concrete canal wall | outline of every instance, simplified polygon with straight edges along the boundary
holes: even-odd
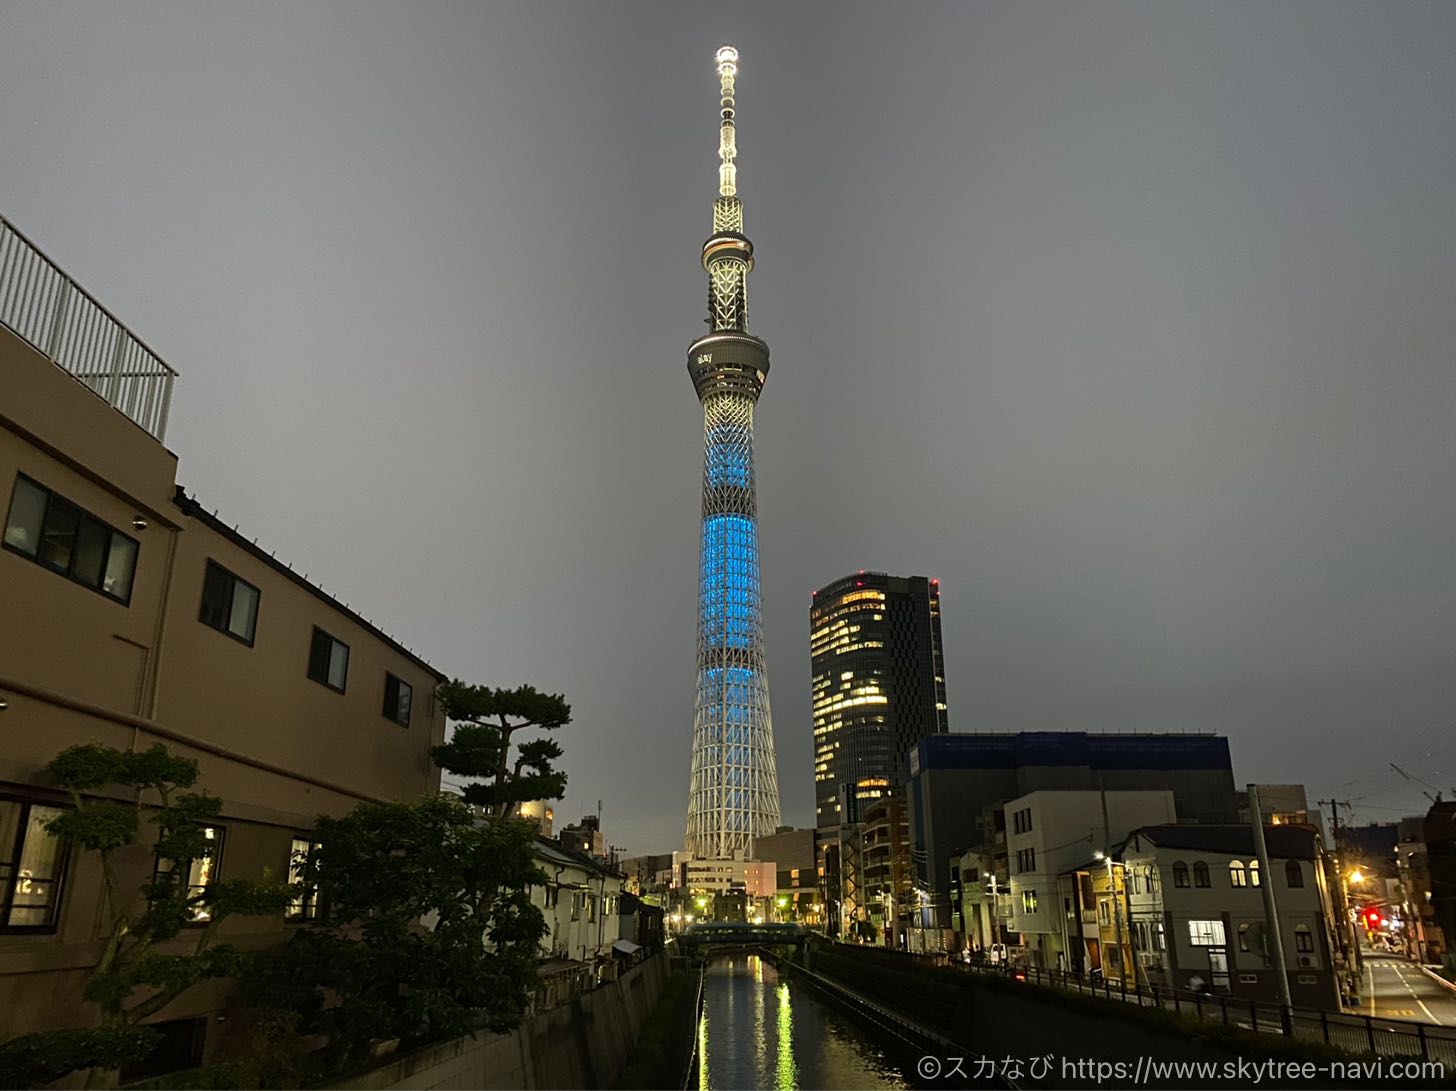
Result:
[[[537,1015],[509,1034],[481,1033],[411,1051],[365,1073],[331,1085],[336,1089],[380,1091],[470,1088],[491,1091],[518,1089],[591,1089],[608,1087],[616,1080],[669,975],[668,957],[660,953],[614,980],[558,1008]]]

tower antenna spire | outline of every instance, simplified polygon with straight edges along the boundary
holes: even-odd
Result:
[[[719,155],[719,196],[730,197],[736,195],[736,164],[735,81],[738,68],[738,51],[731,45],[723,45],[717,52],[715,58],[720,79],[721,113]]]

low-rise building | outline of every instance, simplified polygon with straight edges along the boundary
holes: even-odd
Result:
[[[0,218],[0,449],[0,511],[4,517],[0,567],[0,734],[0,1038],[75,1025],[89,1012],[81,990],[104,945],[103,883],[97,858],[58,841],[43,826],[71,802],[48,781],[45,768],[60,750],[82,743],[141,751],[159,743],[200,765],[197,788],[221,798],[221,812],[208,826],[219,851],[192,864],[188,885],[290,875],[297,855],[308,852],[317,815],[341,816],[363,801],[410,800],[439,789],[429,750],[444,739],[445,720],[434,694],[444,675],[372,622],[310,581],[176,486],[177,458],[162,443],[174,372]],[[168,1040],[192,1043],[174,1068],[208,1059],[232,1027],[213,1018],[227,998],[227,981],[194,987],[154,1016]],[[234,917],[220,923],[219,939],[252,949],[283,941],[318,908],[305,900],[275,917]],[[118,860],[120,894],[131,900],[152,876],[156,860],[146,839]],[[182,951],[197,938],[191,927],[160,952]]]
[[[875,928],[877,943],[897,949],[906,949],[908,945],[908,930],[915,898],[909,848],[908,819],[903,797],[893,792],[862,810],[862,900],[865,917]]]
[[[1137,981],[1186,990],[1207,991],[1278,1003],[1281,995],[1271,954],[1274,938],[1267,923],[1262,885],[1272,884],[1290,992],[1295,1005],[1336,1010],[1341,1004],[1329,927],[1334,912],[1325,881],[1318,835],[1311,829],[1295,826],[1265,826],[1270,875],[1263,874],[1257,859],[1253,831],[1249,826],[1161,825],[1134,830],[1122,850],[1115,897],[1101,913],[1119,923],[1126,936],[1129,966],[1136,966]],[[1116,968],[1103,965],[1110,977]]]
[[[1076,963],[1069,924],[1077,910],[1076,890],[1062,878],[1065,872],[1097,851],[1108,852],[1138,826],[1176,822],[1177,815],[1171,790],[1068,791],[1035,791],[1004,804],[1007,856],[1009,864],[1009,919],[1005,926],[1025,952],[1029,965],[1067,969]]]

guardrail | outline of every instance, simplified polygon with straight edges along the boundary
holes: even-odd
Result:
[[[1130,989],[1121,984],[1037,967],[999,967],[965,963],[942,956],[907,955],[974,974],[994,975],[1140,1007],[1159,1007],[1187,1017],[1300,1040],[1321,1042],[1358,1054],[1369,1054],[1382,1058],[1436,1060],[1450,1068],[1456,1067],[1456,1029],[1417,1021],[1296,1007],[1222,994],[1176,990],[1139,983]]]
[[[691,1025],[692,1045],[685,1067],[681,1083],[682,1091],[697,1086],[701,1043],[701,1024],[705,992],[706,962],[699,965],[696,994]]]
[[[173,382],[178,374],[102,305],[77,284],[4,217],[0,215],[0,322],[158,440],[164,442]]]

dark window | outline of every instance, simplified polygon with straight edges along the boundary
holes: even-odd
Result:
[[[1209,888],[1211,885],[1210,874],[1207,864],[1202,861],[1196,861],[1193,866],[1194,886],[1200,888]]]
[[[1302,869],[1298,860],[1288,860],[1285,865],[1287,885],[1291,888],[1302,888],[1304,884]]]
[[[1296,950],[1301,953],[1312,953],[1314,949],[1313,935],[1311,929],[1306,925],[1301,924],[1296,926],[1295,932]]]
[[[177,861],[157,858],[155,864],[155,875],[159,878],[166,876],[174,877],[186,875],[186,896],[191,906],[191,923],[201,925],[211,920],[212,913],[205,899],[210,886],[219,879],[221,860],[226,830],[222,827],[213,825],[203,825],[202,829],[205,839],[211,843],[211,849],[207,854],[191,860]]]
[[[206,565],[199,621],[233,637],[250,646],[254,643],[260,591],[256,587],[238,577],[211,559]]]
[[[3,541],[4,547],[31,559],[53,571],[125,604],[129,604],[138,548],[137,542],[23,475],[18,475],[8,514]]]
[[[56,928],[57,914],[69,845],[45,831],[46,824],[63,813],[62,808],[0,798],[0,900],[0,931],[27,930],[52,931]]]
[[[409,726],[412,702],[412,686],[392,674],[387,673],[383,710],[383,715],[402,726]]]
[[[288,868],[288,881],[291,886],[303,883],[305,866],[319,847],[319,841],[297,836],[292,839]],[[320,894],[317,888],[302,889],[289,904],[285,913],[286,919],[294,921],[316,920],[321,916]]]
[[[1189,885],[1189,871],[1186,863],[1182,861],[1177,861],[1172,865],[1173,885],[1177,888],[1187,888]]]
[[[207,1023],[206,1017],[145,1024],[147,1028],[160,1036],[156,1044],[146,1057],[122,1066],[119,1074],[121,1082],[125,1083],[143,1080],[173,1072],[197,1067],[201,1064]]]
[[[340,693],[345,693],[349,652],[349,647],[321,629],[314,628],[312,638],[308,669],[308,677]]]

